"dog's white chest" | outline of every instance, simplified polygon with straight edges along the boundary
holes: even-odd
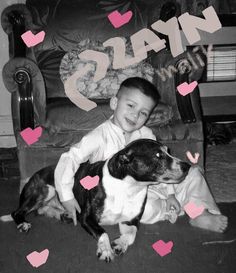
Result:
[[[101,216],[100,220],[100,224],[111,225],[121,222],[126,221],[132,220],[134,218],[140,213],[145,197],[147,193],[147,187],[139,186],[132,177],[127,177],[123,180],[117,179],[109,175],[105,175],[103,178],[103,184],[107,196],[105,200],[104,206],[104,210]]]

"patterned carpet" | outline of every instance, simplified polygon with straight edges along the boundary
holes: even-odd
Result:
[[[224,145],[208,146],[207,150],[206,159],[206,175],[208,183],[217,202],[229,202],[236,201],[236,139],[232,143]]]

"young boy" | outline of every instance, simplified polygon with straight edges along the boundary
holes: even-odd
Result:
[[[159,101],[159,95],[155,86],[146,80],[137,77],[133,77],[126,80],[122,83],[116,96],[112,97],[110,101],[110,106],[114,113],[112,117],[83,137],[81,141],[70,148],[70,150],[61,156],[55,171],[55,183],[61,202],[73,219],[75,225],[77,224],[76,215],[76,211],[80,212],[80,208],[73,194],[72,190],[74,183],[74,175],[81,163],[85,162],[88,160],[92,163],[102,160],[105,160],[123,148],[129,143],[137,139],[144,138],[157,140],[151,130],[144,125],[148,119],[152,111]],[[223,232],[227,226],[227,217],[221,215],[219,210],[209,190],[205,180],[198,167],[191,167],[189,173],[184,181],[177,185],[170,185],[162,184],[149,187],[147,202],[141,222],[146,223],[153,223],[167,219],[172,220],[169,212],[173,207],[177,215],[184,214],[183,210],[183,206],[191,201],[198,205],[203,205],[205,209],[201,215],[189,222],[194,226],[218,232]]]

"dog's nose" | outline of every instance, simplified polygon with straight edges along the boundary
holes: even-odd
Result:
[[[191,165],[185,162],[181,162],[180,164],[181,168],[184,173],[188,172],[191,166]]]

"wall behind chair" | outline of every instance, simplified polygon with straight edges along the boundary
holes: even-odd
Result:
[[[0,27],[0,42],[1,40],[0,47],[0,147],[12,147],[16,146],[13,130],[11,112],[11,98],[10,94],[6,89],[3,83],[2,76],[2,69],[5,63],[9,60],[8,49],[8,37],[4,31],[3,30],[1,26]],[[2,12],[7,6],[18,3],[25,3],[25,0],[1,0],[0,3],[0,15]]]

